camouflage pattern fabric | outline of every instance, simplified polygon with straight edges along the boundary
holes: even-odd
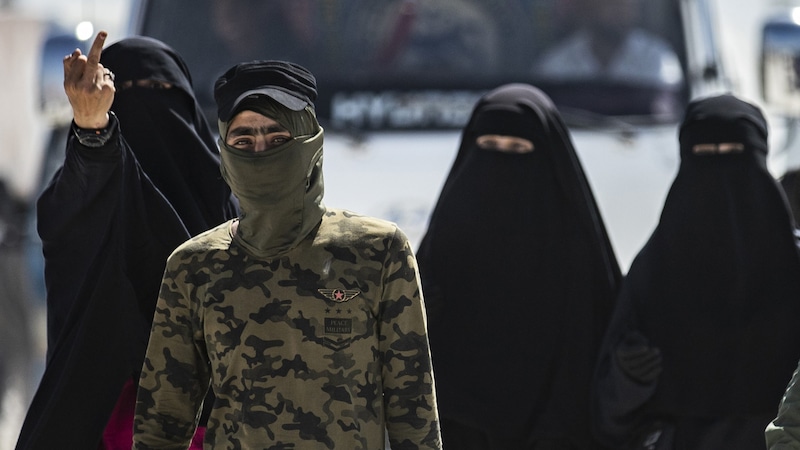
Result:
[[[210,386],[218,396],[209,420],[204,444],[206,449],[384,449],[387,429],[392,450],[411,449],[441,449],[441,442],[424,308],[414,255],[404,234],[393,224],[339,210],[328,210],[317,230],[287,254],[270,261],[253,259],[231,240],[232,220],[181,245],[169,258],[154,319],[151,337],[141,376],[135,423],[134,449],[188,448],[206,389]]]

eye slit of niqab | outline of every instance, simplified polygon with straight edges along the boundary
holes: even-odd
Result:
[[[486,134],[477,137],[475,142],[478,147],[484,150],[497,151],[505,153],[520,154],[529,153],[533,151],[535,147],[531,140],[517,136],[503,135]]]
[[[717,154],[740,153],[744,151],[744,144],[735,142],[727,142],[723,143],[713,143],[697,144],[692,147],[692,153],[700,155],[707,154]]]
[[[138,79],[136,80],[128,80],[116,83],[115,87],[119,90],[125,90],[135,86],[143,88],[159,90],[170,89],[173,87],[173,84],[168,82],[158,80],[150,79]]]

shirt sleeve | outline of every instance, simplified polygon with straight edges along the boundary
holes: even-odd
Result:
[[[168,261],[155,313],[150,339],[140,378],[134,425],[134,449],[185,449],[189,447],[195,430],[204,398],[210,383],[209,363],[204,348],[203,328],[193,306],[194,300],[190,294],[193,290],[184,282],[190,269],[179,257],[180,253],[174,253]]]
[[[432,366],[427,334],[426,316],[415,257],[406,236],[398,229],[391,242],[384,268],[384,286],[381,307],[380,351],[383,364],[384,396],[389,441],[393,450],[418,449],[441,449],[441,440]]]
[[[625,444],[642,424],[637,412],[652,396],[656,390],[657,380],[649,383],[640,383],[627,376],[619,366],[612,355],[605,355],[600,365],[595,380],[595,391],[594,400],[596,404],[594,418],[595,432],[607,445],[620,446]]]
[[[797,385],[800,378],[800,366],[795,372],[780,403],[777,416],[767,427],[765,431],[767,446],[768,450],[800,450],[800,386]]]
[[[127,153],[116,122],[116,117],[111,115],[112,126],[108,129],[111,134],[103,147],[90,148],[81,144],[72,131],[68,136],[63,163],[37,200],[36,211],[36,225],[45,261],[45,279],[47,287],[47,349],[49,361],[58,345],[58,339],[69,325],[72,308],[81,291],[87,289],[82,280],[91,279],[91,267],[98,257],[107,253],[107,249],[112,243],[112,227],[119,210],[120,201],[127,177],[132,168],[126,159]],[[159,269],[156,273],[153,288],[157,288]]]

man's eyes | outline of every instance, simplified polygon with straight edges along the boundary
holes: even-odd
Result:
[[[231,144],[231,145],[236,147],[247,146],[251,146],[253,145],[253,141],[252,139],[244,138],[236,138]]]
[[[272,137],[268,137],[264,142],[264,144],[258,144],[258,140],[252,136],[245,136],[233,138],[228,144],[241,150],[262,151],[277,147],[290,141],[291,137],[280,135]]]

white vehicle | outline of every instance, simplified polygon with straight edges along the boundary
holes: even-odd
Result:
[[[325,203],[394,221],[418,244],[456,151],[462,127],[479,95],[506,82],[526,82],[541,88],[554,100],[571,129],[572,137],[600,207],[620,264],[625,271],[657,222],[665,196],[678,167],[678,125],[687,102],[692,98],[731,90],[721,56],[710,0],[667,0],[625,1],[637,9],[632,14],[634,28],[660,39],[674,54],[674,63],[663,80],[639,76],[635,70],[622,79],[604,75],[572,76],[581,71],[579,65],[561,63],[554,73],[536,69],[547,51],[580,27],[596,25],[601,16],[585,12],[591,2],[620,3],[612,0],[191,0],[151,1],[133,1],[129,33],[153,36],[173,46],[187,61],[194,79],[195,90],[212,126],[217,122],[212,87],[218,75],[237,62],[254,59],[285,59],[305,65],[316,75],[320,96],[315,106],[325,130]],[[791,161],[786,123],[794,129],[794,121],[771,121],[774,143],[769,166],[776,176],[782,175]],[[654,68],[649,61],[642,59],[637,70],[645,72]],[[775,62],[770,67],[786,70]]]

